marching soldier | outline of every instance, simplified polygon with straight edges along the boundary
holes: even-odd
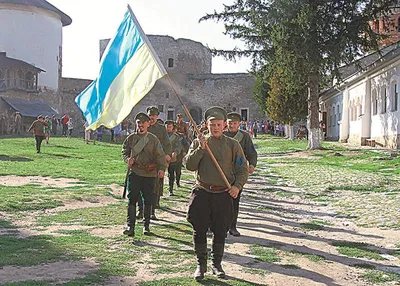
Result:
[[[169,139],[171,146],[172,149],[171,160],[168,167],[169,189],[169,195],[172,196],[174,195],[173,191],[173,187],[175,179],[175,174],[177,166],[177,161],[176,159],[178,154],[180,154],[182,150],[182,146],[181,144],[180,137],[177,133],[173,132],[176,131],[176,126],[174,122],[168,119],[165,123],[166,128]]]
[[[220,107],[213,107],[208,109],[205,113],[206,122],[209,133],[207,135],[199,134],[197,139],[192,142],[188,153],[184,159],[187,169],[191,171],[196,171],[196,184],[193,188],[189,204],[187,216],[188,221],[192,224],[193,230],[194,246],[198,264],[194,276],[195,280],[200,280],[204,278],[204,274],[207,269],[207,230],[209,229],[213,232],[212,245],[212,272],[220,278],[225,278],[225,273],[221,265],[224,250],[226,234],[230,227],[233,217],[233,199],[236,198],[246,182],[248,177],[248,169],[247,162],[240,144],[236,141],[224,135],[223,131],[226,125],[227,115],[226,111]],[[206,144],[210,148],[231,186],[229,189],[206,150]]]
[[[151,208],[155,183],[158,179],[164,177],[164,171],[166,167],[166,163],[165,154],[159,141],[156,136],[148,132],[148,128],[150,125],[150,117],[144,113],[139,113],[135,116],[136,126],[136,132],[128,136],[123,143],[122,152],[122,158],[127,163],[130,170],[127,182],[127,195],[129,202],[127,212],[127,228],[123,233],[133,237],[135,232],[136,212],[136,206],[137,202],[142,200],[141,195],[144,200],[144,226],[143,233],[147,236],[150,232],[149,226],[150,222]]]
[[[159,140],[166,155],[167,164],[171,159],[171,147],[165,126],[157,123],[159,112],[158,108],[154,106],[146,108],[147,114],[150,118],[150,126],[147,131],[154,134]],[[155,215],[155,210],[159,205],[160,198],[163,194],[163,179],[156,180],[154,193],[152,209],[151,219],[156,220],[158,219]],[[165,169],[162,170],[165,171]]]
[[[232,112],[227,114],[228,130],[223,133],[227,136],[236,139],[240,144],[244,152],[246,158],[249,164],[249,174],[253,173],[257,163],[257,153],[254,146],[251,138],[249,134],[245,131],[239,130],[239,126],[241,121],[241,115],[237,113]],[[229,233],[234,236],[240,236],[240,234],[236,227],[239,209],[239,205],[240,197],[242,190],[240,190],[238,197],[233,200],[234,208],[234,218],[230,228]]]

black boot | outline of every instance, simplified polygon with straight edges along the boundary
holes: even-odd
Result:
[[[129,204],[127,210],[127,229],[122,233],[129,236],[134,236],[134,232],[136,220],[135,214],[136,210],[136,206],[133,204],[134,205]]]
[[[197,258],[197,267],[194,273],[194,279],[198,281],[198,280],[202,280],[204,277],[204,275],[207,270],[207,244],[195,244],[195,251]]]
[[[172,183],[170,180],[169,185],[169,194],[170,196],[174,196],[173,190],[173,186],[174,182],[172,179]]]
[[[236,227],[237,221],[237,216],[235,216],[231,225],[231,227],[229,231],[229,234],[233,236],[237,237],[241,235],[239,231],[238,231]]]
[[[138,203],[138,208],[139,208],[138,212],[136,216],[136,218],[141,219],[143,218],[143,202],[141,198],[139,198]]]
[[[223,269],[222,268],[221,264],[224,251],[224,243],[213,243],[212,248],[212,272],[219,278],[225,278],[225,273]]]
[[[176,177],[176,181],[177,187],[181,188],[179,187],[181,187],[180,182],[180,175],[177,175]]]
[[[144,208],[144,221],[143,234],[146,235],[150,235],[150,229],[149,229],[151,213],[151,205],[145,205]]]

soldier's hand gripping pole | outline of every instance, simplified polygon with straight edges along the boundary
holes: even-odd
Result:
[[[166,76],[168,80],[170,85],[178,99],[182,106],[186,115],[192,124],[196,133],[199,135],[201,133],[197,126],[197,125],[186,106],[183,102],[181,98],[174,87],[169,75],[168,73]],[[231,185],[227,179],[222,169],[216,159],[211,150],[207,144],[205,144],[206,150],[212,160],[218,171],[225,183],[228,189],[231,189]]]

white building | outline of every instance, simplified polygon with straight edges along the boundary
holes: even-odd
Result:
[[[70,17],[46,1],[44,0],[0,0],[0,40],[0,52],[5,52],[7,57],[23,61],[44,71],[40,75],[38,82],[38,86],[54,89],[58,89],[62,68],[62,27],[70,25],[72,21]],[[16,75],[8,75],[10,78]]]
[[[341,68],[342,79],[341,83],[322,93],[320,97],[320,104],[321,118],[326,124],[327,140],[338,140],[358,145],[376,145],[400,150],[400,101],[399,96],[400,74],[400,42],[381,49],[381,53],[373,53],[348,66]]]

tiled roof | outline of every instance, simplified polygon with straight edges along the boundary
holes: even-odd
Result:
[[[21,112],[19,113],[23,116],[32,117],[36,117],[39,115],[47,116],[51,117],[54,114],[58,115],[58,113],[52,108],[47,104],[42,101],[36,100],[28,100],[17,98],[4,97],[0,97],[3,100],[9,105],[16,111]]]
[[[7,57],[5,52],[0,52],[0,68],[7,68],[14,67],[19,68],[17,67],[34,70],[36,72],[45,72],[45,71],[39,68],[32,65],[21,60],[16,59]]]
[[[60,15],[63,26],[67,26],[71,24],[72,23],[72,19],[66,14],[48,2],[44,0],[0,0],[0,3],[5,3],[21,5],[32,6],[52,11]]]

